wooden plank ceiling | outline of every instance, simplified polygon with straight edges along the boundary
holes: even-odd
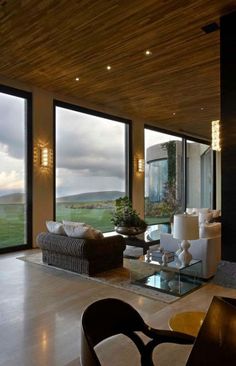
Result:
[[[79,100],[85,100],[98,109],[108,108],[115,115],[132,119],[136,119],[167,129],[189,133],[209,138],[211,120],[220,118],[219,41],[220,31],[206,34],[200,28],[212,22],[219,22],[219,17],[236,9],[236,1],[224,0],[82,0],[40,0],[0,0],[0,75],[12,79],[16,79],[50,91],[74,97]],[[151,51],[151,55],[145,56],[146,49]],[[107,65],[111,65],[111,70],[107,70]],[[75,77],[81,78],[76,82]]]

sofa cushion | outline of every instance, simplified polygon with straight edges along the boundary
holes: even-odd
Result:
[[[206,223],[212,222],[213,218],[213,213],[211,212],[199,212],[198,216],[199,220],[199,225]]]
[[[71,221],[64,220],[61,222],[65,225],[68,225],[79,226],[77,225],[82,226],[90,226],[85,224],[86,223]]]
[[[67,236],[75,238],[88,239],[95,239],[95,234],[93,230],[94,229],[89,226],[68,224],[64,224],[64,229]]]
[[[206,224],[201,224],[199,228],[199,237],[202,238],[212,238],[217,237],[221,235],[221,224],[219,223],[204,223]]]
[[[193,208],[192,214],[200,215],[198,214],[200,213],[208,213],[209,212],[209,208]]]
[[[49,232],[54,234],[61,235],[66,235],[63,225],[61,222],[51,221],[46,221],[46,226]]]

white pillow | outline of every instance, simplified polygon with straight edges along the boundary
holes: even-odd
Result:
[[[199,220],[199,225],[209,222],[213,219],[213,215],[212,212],[199,212],[198,218]]]
[[[221,224],[219,223],[213,223],[209,224],[201,224],[199,228],[199,237],[202,238],[210,238],[217,237],[221,235]]]
[[[198,215],[200,212],[203,213],[208,213],[209,212],[209,208],[193,208],[193,210],[192,215],[194,213]]]
[[[61,235],[65,235],[65,231],[62,223],[61,222],[51,221],[46,221],[46,226],[49,232],[54,234]]]
[[[64,225],[68,225],[79,226],[77,225],[82,226],[90,226],[85,224],[85,223],[78,222],[70,221],[63,220],[62,222]]]
[[[92,228],[88,226],[78,225],[74,225],[64,224],[64,229],[66,233],[67,236],[75,238],[91,239],[95,239],[95,235]]]

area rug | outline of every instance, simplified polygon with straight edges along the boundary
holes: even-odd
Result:
[[[179,299],[179,297],[156,290],[154,290],[143,287],[130,283],[130,273],[128,269],[124,267],[115,269],[100,273],[98,275],[91,277],[64,270],[56,267],[49,266],[42,262],[42,256],[41,252],[36,253],[16,258],[29,263],[45,266],[51,270],[58,270],[68,272],[71,274],[85,278],[91,281],[95,281],[121,289],[127,290],[135,293],[139,295],[143,296],[159,301],[166,303],[171,303]],[[128,266],[129,261],[124,258],[124,265]]]
[[[234,262],[225,261],[221,261],[218,266],[216,275],[214,277],[210,282],[224,287],[232,288],[236,289],[236,263]]]

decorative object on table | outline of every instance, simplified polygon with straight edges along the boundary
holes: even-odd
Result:
[[[151,252],[151,257],[153,261],[162,262],[163,265],[163,255],[166,262],[166,264],[174,260],[175,254],[174,252],[165,251],[160,249],[161,250],[156,250]]]
[[[115,226],[115,229],[117,233],[129,236],[134,236],[143,233],[147,228],[147,224],[144,220],[140,218],[137,212],[132,208],[132,204],[128,197],[125,196],[120,198],[116,200],[115,211],[114,209],[113,215],[111,221]]]
[[[175,273],[170,271],[161,270],[160,273],[160,278],[165,281],[169,282],[171,280],[175,277]]]
[[[162,263],[165,267],[168,263],[168,257],[167,253],[163,252],[165,253],[162,255]]]
[[[175,239],[179,239],[182,240],[181,247],[182,251],[181,252],[178,256],[179,259],[184,266],[188,265],[191,261],[192,260],[192,256],[190,252],[187,250],[190,248],[190,244],[187,240],[197,240],[199,237],[199,230],[198,217],[196,216],[189,215],[185,213],[186,214],[174,215],[174,227],[173,236]]]

